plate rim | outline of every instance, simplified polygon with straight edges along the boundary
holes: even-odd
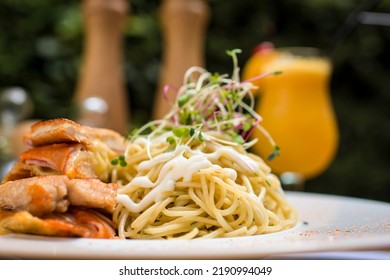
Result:
[[[0,258],[54,259],[231,259],[254,258],[269,258],[273,255],[318,252],[364,250],[374,250],[386,248],[390,249],[390,234],[367,235],[360,238],[360,245],[353,239],[346,239],[341,242],[326,242],[322,243],[315,240],[302,241],[298,240],[292,241],[289,248],[281,249],[279,245],[267,252],[250,245],[259,245],[268,243],[285,242],[292,233],[298,234],[303,228],[302,219],[300,223],[291,229],[280,232],[254,236],[210,239],[178,240],[114,240],[79,238],[67,238],[47,237],[18,234],[12,234],[0,236]],[[285,191],[287,199],[291,204],[300,199],[309,201],[315,199],[324,201],[328,200],[341,203],[354,203],[379,207],[390,208],[390,203],[369,199],[310,192]],[[217,250],[193,250],[196,248],[209,248]],[[240,249],[232,254],[231,249]],[[174,253],[175,248],[182,248]],[[124,247],[118,249],[119,245]],[[26,250],[26,245],[30,247]]]

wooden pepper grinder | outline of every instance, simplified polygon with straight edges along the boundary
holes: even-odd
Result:
[[[199,66],[204,67],[204,48],[205,34],[209,16],[209,8],[207,0],[163,0],[160,12],[164,43],[162,63],[162,67],[159,84],[155,99],[153,114],[154,119],[162,119],[169,110],[171,105],[164,99],[163,90],[165,85],[173,85],[179,88],[182,84],[184,75],[187,69],[193,66]]]
[[[129,111],[125,86],[124,75],[122,70],[123,48],[122,42],[123,36],[123,30],[128,11],[128,1],[124,0],[85,0],[82,7],[85,23],[85,45],[82,70],[79,80],[75,95],[76,102],[81,106],[80,115],[78,121],[83,124],[93,126],[97,126],[109,128],[123,134],[125,133],[128,127],[128,121]]]

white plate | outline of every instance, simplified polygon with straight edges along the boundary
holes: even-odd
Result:
[[[272,258],[281,254],[330,251],[390,249],[390,203],[344,197],[306,193],[287,192],[287,198],[298,210],[300,214],[300,223],[295,228],[282,232],[257,236],[200,240],[110,240],[59,238],[52,238],[23,235],[8,235],[0,237],[0,258],[80,259],[193,259],[228,258],[232,259],[245,258]]]

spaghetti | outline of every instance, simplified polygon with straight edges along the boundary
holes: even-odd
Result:
[[[248,141],[251,132],[259,126],[261,119],[253,110],[253,100],[248,106],[243,100],[250,95],[252,84],[238,81],[236,70],[231,80],[225,76],[213,75],[202,68],[191,68],[186,74],[184,84],[177,94],[177,99],[170,113],[162,120],[152,122],[144,126],[130,138],[124,157],[126,164],[115,165],[112,177],[119,185],[116,208],[113,218],[118,227],[119,238],[165,239],[176,238],[184,239],[228,237],[255,235],[280,231],[294,226],[298,217],[297,212],[286,200],[279,181],[262,159],[248,150],[257,140]],[[235,65],[237,70],[235,53],[231,52]],[[192,81],[193,74],[199,77]],[[271,144],[277,147],[270,137]]]

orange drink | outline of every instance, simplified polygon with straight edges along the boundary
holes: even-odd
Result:
[[[303,48],[294,48],[290,49],[277,49],[278,54],[275,59],[262,66],[265,72],[281,71],[281,74],[264,78],[262,82],[262,94],[255,110],[263,117],[262,126],[268,131],[280,149],[280,155],[267,162],[276,174],[281,174],[285,172],[293,172],[301,174],[306,179],[316,176],[325,170],[334,158],[338,144],[338,130],[330,96],[329,83],[331,72],[331,62],[325,58],[316,54],[315,49]],[[265,158],[272,152],[273,148],[262,134],[258,131],[253,135],[260,139],[253,148],[254,152]]]

